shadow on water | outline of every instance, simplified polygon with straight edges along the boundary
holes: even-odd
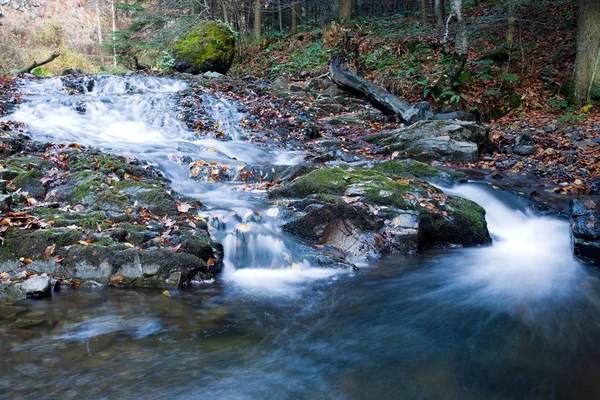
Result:
[[[600,333],[600,286],[597,274],[572,260],[567,222],[532,215],[523,204],[488,187],[470,184],[446,191],[472,199],[486,208],[493,246],[449,251],[436,250],[413,256],[391,256],[371,263],[355,273],[313,268],[299,261],[295,269],[264,265],[264,261],[292,249],[294,245],[278,229],[278,221],[263,212],[260,220],[255,210],[268,207],[260,201],[235,194],[226,185],[200,185],[186,178],[185,168],[170,162],[166,154],[195,151],[196,155],[228,158],[226,151],[208,151],[186,132],[166,104],[169,95],[183,88],[177,81],[134,78],[128,81],[108,80],[87,94],[87,116],[98,116],[93,128],[73,111],[73,99],[63,94],[57,81],[27,87],[32,96],[13,116],[24,121],[43,139],[94,145],[103,144],[108,134],[113,151],[133,149],[167,171],[180,191],[202,197],[210,193],[212,211],[241,219],[219,220],[229,259],[225,279],[165,295],[159,290],[83,289],[62,291],[43,301],[26,300],[0,309],[0,399],[43,397],[78,398],[329,399],[527,399],[600,398],[600,352],[596,339]],[[231,155],[242,151],[259,161],[268,151],[239,142],[219,143]],[[231,234],[240,222],[255,229],[240,248],[242,237]],[[134,126],[142,126],[143,145],[132,147]],[[50,113],[54,99],[60,99],[62,106]],[[156,117],[153,123],[145,119],[148,112]],[[129,118],[132,126],[117,125]],[[294,155],[278,154],[290,162]]]

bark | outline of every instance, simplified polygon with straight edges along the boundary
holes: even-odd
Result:
[[[579,0],[578,18],[577,49],[574,71],[575,96],[581,100],[589,100],[593,84],[600,84],[600,75],[598,68],[597,60],[600,53],[600,1],[596,0]]]
[[[351,19],[353,15],[353,6],[355,9],[356,3],[351,0],[339,0],[339,19],[342,23]]]
[[[427,0],[421,0],[421,5],[422,23],[423,25],[427,25],[428,21],[427,16]]]
[[[97,24],[98,37],[98,41],[99,45],[102,45],[103,41],[102,36],[101,14],[99,4],[100,0],[96,0],[95,4],[95,8],[97,20],[96,22]]]
[[[467,60],[469,47],[468,46],[468,39],[466,27],[462,12],[462,0],[451,0],[452,21],[455,27],[455,47],[453,57],[450,64],[435,83],[433,89],[434,93],[439,94],[453,90],[454,84],[462,72]]]
[[[400,116],[410,108],[410,104],[399,98],[393,95],[384,89],[369,82],[346,69],[342,65],[344,58],[340,55],[335,55],[330,62],[330,74],[334,83],[346,90],[364,97],[385,114],[390,115],[398,115]]]
[[[510,50],[514,42],[514,37],[516,21],[516,0],[508,0],[508,13],[509,17],[508,19],[507,40],[507,44]]]
[[[254,3],[254,33],[255,37],[260,38],[262,35],[262,17],[261,0],[255,0]]]
[[[297,4],[295,0],[292,0],[291,11],[291,29],[290,33],[293,35],[297,33]]]
[[[279,32],[282,33],[283,31],[283,22],[282,11],[282,7],[281,0],[278,0],[278,12],[279,28]]]
[[[113,44],[113,66],[116,70],[117,66],[117,62],[116,41],[116,11],[115,4],[114,0],[111,1],[112,18],[112,22]]]
[[[29,73],[34,69],[43,65],[47,64],[51,62],[60,56],[60,52],[53,52],[48,58],[44,60],[39,62],[35,61],[28,67],[25,68],[17,72],[19,73],[16,74],[20,74]]]
[[[441,33],[444,31],[445,23],[445,12],[444,1],[442,0],[435,0],[434,7],[434,12],[436,23],[436,25]]]

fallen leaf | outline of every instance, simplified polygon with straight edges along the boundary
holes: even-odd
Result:
[[[124,278],[122,275],[118,275],[112,278],[111,279],[109,283],[112,285],[119,285],[123,282]]]
[[[45,255],[47,259],[52,255],[55,249],[56,245],[54,244],[49,246],[45,249]]]
[[[22,257],[18,259],[20,260],[19,261],[25,264],[26,265],[28,265],[32,263],[34,261],[31,259]]]
[[[162,292],[163,295],[167,297],[172,297],[169,291],[167,290],[166,290]]]
[[[64,260],[64,257],[56,256],[53,259],[55,262],[60,263]]]
[[[183,213],[187,213],[191,207],[192,206],[186,203],[179,203],[177,206],[178,211]]]

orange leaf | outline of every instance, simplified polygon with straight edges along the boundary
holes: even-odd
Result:
[[[46,258],[50,258],[50,257],[53,253],[55,249],[56,245],[54,244],[50,246],[48,246],[45,250],[45,254]]]
[[[26,265],[28,265],[32,263],[34,261],[31,259],[22,257],[18,260],[21,262],[25,264]]]

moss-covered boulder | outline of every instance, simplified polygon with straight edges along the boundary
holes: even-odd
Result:
[[[220,22],[214,21],[203,21],[198,24],[186,35],[178,40],[175,44],[172,51],[175,59],[175,63],[174,67],[177,71],[186,73],[197,74],[209,71],[217,72],[223,74],[227,73],[232,64],[235,53],[235,34],[228,26]]]
[[[450,245],[467,246],[481,245],[491,242],[485,219],[485,210],[473,202],[459,197],[449,196],[430,184],[415,178],[415,176],[437,177],[445,174],[422,163],[402,161],[376,164],[374,169],[353,168],[347,165],[315,170],[294,180],[290,183],[272,191],[271,197],[301,199],[290,202],[291,218],[284,226],[284,230],[312,243],[333,246],[345,252],[352,261],[387,252],[407,253],[429,246]]]

